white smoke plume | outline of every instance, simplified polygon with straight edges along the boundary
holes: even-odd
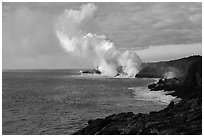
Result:
[[[184,76],[182,72],[178,69],[174,67],[168,67],[166,70],[166,71],[163,76],[164,76],[165,79],[168,79],[178,77],[183,77]]]
[[[56,25],[56,34],[63,48],[68,52],[81,60],[87,61],[87,63],[91,63],[91,65],[101,71],[101,75],[110,76],[114,76],[118,74],[122,74],[126,75],[130,77],[134,77],[138,72],[141,66],[141,61],[134,51],[127,51],[129,50],[123,51],[118,49],[114,44],[114,43],[106,39],[105,35],[98,35],[94,34],[95,29],[97,29],[97,24],[94,19],[97,8],[94,4],[91,3],[81,6],[79,10],[65,10],[63,14],[58,18]]]
[[[166,72],[164,75],[165,80],[166,79],[175,78],[176,76],[177,75],[173,72]]]

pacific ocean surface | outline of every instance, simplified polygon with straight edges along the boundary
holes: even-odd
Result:
[[[153,79],[125,78],[113,78],[89,75],[85,76],[77,75],[78,70],[3,70],[2,77],[2,134],[71,134],[87,125],[88,120],[107,116],[115,113],[126,112],[130,111],[136,113],[145,113],[162,109],[168,105],[168,100],[172,97],[161,94],[163,92],[152,92],[146,89],[148,84],[154,81]]]

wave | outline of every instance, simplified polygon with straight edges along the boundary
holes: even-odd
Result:
[[[131,87],[127,89],[135,91],[133,93],[136,100],[150,101],[155,102],[162,105],[167,105],[172,101],[177,101],[181,99],[178,98],[167,94],[175,92],[173,91],[166,91],[164,92],[163,90],[159,91],[151,91],[146,87]]]

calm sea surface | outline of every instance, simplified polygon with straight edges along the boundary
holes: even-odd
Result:
[[[2,126],[3,134],[70,134],[87,125],[88,120],[107,116],[111,114],[130,111],[136,113],[140,112],[147,113],[153,110],[158,110],[163,108],[167,105],[162,105],[152,101],[138,100],[135,96],[133,90],[129,90],[130,87],[145,87],[154,80],[150,79],[106,78],[102,77],[80,76],[75,74],[80,70],[3,70],[2,77]]]

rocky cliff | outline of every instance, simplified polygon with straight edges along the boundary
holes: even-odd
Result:
[[[169,61],[153,62],[147,63],[143,63],[140,71],[136,76],[136,77],[145,78],[169,78],[168,74],[169,75],[172,75],[169,77],[184,77],[187,73],[190,66],[196,61],[202,58],[202,57],[198,55],[196,56],[192,56],[185,58],[178,59]]]
[[[180,102],[176,104],[172,102],[164,109],[160,111],[155,112],[151,112],[148,114],[134,114],[131,112],[116,114],[111,115],[106,117],[88,121],[88,126],[78,131],[73,134],[80,135],[120,135],[124,134],[129,135],[137,134],[142,135],[148,134],[149,135],[179,135],[202,134],[202,57],[195,57],[196,59],[188,64],[189,65],[184,78],[183,77],[182,83],[179,83],[179,86],[175,85],[175,80],[169,82],[168,80],[164,81],[164,80],[159,83],[171,83],[167,84],[171,89],[175,90],[174,94],[182,98]],[[162,89],[167,87],[163,86]],[[153,93],[155,89],[152,89]]]

